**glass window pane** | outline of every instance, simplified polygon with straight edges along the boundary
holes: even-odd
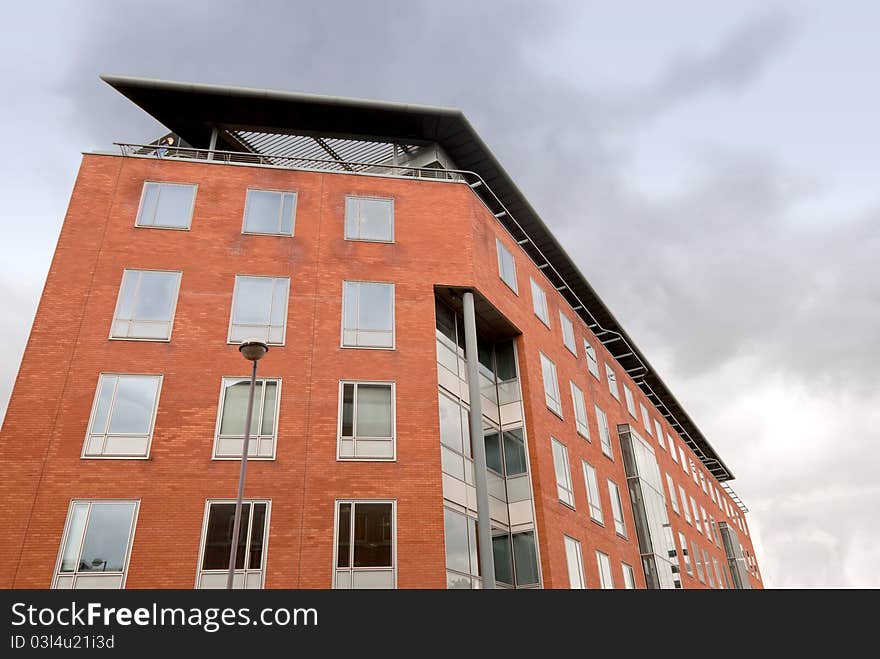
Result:
[[[263,540],[265,531],[266,509],[266,503],[253,504],[254,511],[252,524],[249,563],[248,564],[250,569],[260,569],[262,565],[263,545]]]
[[[272,307],[270,319],[270,324],[277,327],[284,326],[287,307],[287,300],[289,288],[289,279],[283,278],[276,278],[274,281]]]
[[[134,308],[133,319],[140,321],[172,321],[172,314],[175,302],[179,277],[179,273],[149,271],[141,271],[140,276],[140,283]]]
[[[359,307],[358,330],[392,330],[393,326],[392,315],[393,289],[392,284],[372,283],[360,283],[360,302]]]
[[[156,210],[158,201],[159,191],[159,186],[154,183],[145,183],[140,213],[137,224],[144,226],[152,226],[155,220]]]
[[[282,193],[259,190],[247,190],[246,207],[245,230],[249,232],[274,234],[279,232],[280,208]]]
[[[230,557],[232,532],[234,523],[235,503],[216,503],[210,505],[208,525],[206,532],[203,565],[203,569],[228,569]],[[236,569],[243,569],[246,547],[246,542],[250,513],[250,504],[244,503],[242,507],[238,546],[236,556]]]
[[[354,401],[354,384],[346,383],[343,387],[342,422],[342,437],[354,437],[353,417]]]
[[[356,503],[354,508],[355,522],[354,545],[354,567],[392,567],[392,537],[391,504],[379,503]]]
[[[512,538],[513,544],[514,560],[516,572],[516,581],[518,586],[535,584],[539,582],[538,570],[535,541],[533,532],[519,533],[513,534]]]
[[[82,545],[83,534],[88,510],[88,504],[84,503],[78,503],[73,506],[71,514],[65,546],[62,557],[61,568],[61,572],[72,572],[76,570],[79,552]]]
[[[250,382],[246,381],[230,381],[224,381],[225,393],[221,423],[220,435],[240,436],[244,435],[245,422]]]
[[[92,505],[78,570],[83,571],[120,571],[124,568],[125,555],[127,550],[135,504],[131,502],[120,502],[118,503],[96,503]]]
[[[186,228],[190,226],[191,212],[195,190],[195,186],[185,185],[161,184],[159,191],[159,198],[155,216],[155,226],[181,228]]]
[[[118,319],[130,320],[133,316],[135,293],[140,277],[141,271],[126,270],[124,273],[119,295],[118,306],[115,318]]]
[[[110,405],[116,384],[117,380],[117,376],[105,375],[100,376],[100,387],[97,396],[97,401],[91,429],[91,433],[96,434],[102,434],[107,432],[107,425],[109,417]]]
[[[237,324],[269,325],[270,313],[274,284],[274,279],[267,277],[259,277],[237,276],[236,281],[235,298],[233,306],[233,322]]]
[[[527,469],[526,457],[524,445],[523,432],[521,428],[518,428],[503,432],[504,448],[504,456],[507,476],[513,476],[526,473]]]
[[[339,509],[337,535],[337,567],[342,568],[350,567],[350,537],[351,515],[351,503],[344,503],[339,505]]]
[[[265,392],[262,425],[260,434],[267,435],[273,435],[276,415],[277,395],[277,382],[264,382]]]
[[[498,430],[490,426],[484,428],[484,434],[485,454],[487,467],[499,474],[504,475],[502,456],[501,443]]]
[[[447,569],[470,573],[467,520],[466,516],[444,507],[444,521],[446,556],[446,565]]]
[[[356,282],[344,282],[343,289],[343,307],[344,329],[357,329],[358,325],[357,318],[358,296],[359,284]]]
[[[282,208],[281,233],[287,235],[293,235],[294,231],[295,218],[297,195],[294,193],[285,193],[284,196]]]
[[[445,396],[439,395],[439,402],[440,426],[440,437],[443,444],[457,451],[462,452],[462,438],[461,409],[457,403]]]
[[[510,539],[506,533],[502,535],[495,535],[492,539],[495,574],[496,580],[503,583],[513,585],[513,572]]]
[[[360,200],[360,213],[359,238],[365,240],[375,240],[388,241],[392,240],[392,229],[393,225],[392,210],[392,202],[388,200],[371,199],[365,198]]]
[[[390,385],[359,384],[357,388],[357,437],[390,437],[392,433],[392,394]]]
[[[109,426],[109,432],[117,434],[148,434],[150,429],[159,378],[148,376],[119,376],[116,395]]]

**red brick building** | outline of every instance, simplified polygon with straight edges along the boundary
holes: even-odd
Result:
[[[731,473],[458,110],[125,78],[106,80],[170,129],[174,145],[121,145],[119,153],[85,153],[0,436],[3,481],[0,586],[7,588],[222,588],[230,553],[232,509],[238,481],[249,365],[236,350],[241,339],[258,338],[271,346],[259,367],[236,584],[253,588],[480,587],[481,564],[493,566],[497,587],[761,588],[743,505],[728,486]],[[473,450],[471,420],[482,420],[483,447]],[[465,350],[468,328],[476,327],[478,351]],[[478,384],[469,385],[468,367],[479,373]]]

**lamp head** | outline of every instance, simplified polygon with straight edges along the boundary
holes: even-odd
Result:
[[[267,344],[258,340],[248,340],[241,343],[239,347],[239,351],[247,360],[256,362],[266,355],[269,349]]]

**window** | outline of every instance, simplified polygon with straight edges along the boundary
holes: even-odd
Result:
[[[679,460],[676,448],[674,441],[668,432],[666,435],[668,445],[668,449],[671,457],[674,462],[678,464]]]
[[[713,503],[716,503],[716,495],[714,486],[713,486],[710,481],[709,488],[709,492]]]
[[[600,379],[600,373],[599,371],[597,357],[595,349],[585,338],[583,342],[584,346],[584,350],[587,358],[587,364],[589,372],[598,379]]]
[[[701,470],[699,473],[700,483],[702,488],[704,492],[704,494],[708,494],[707,484],[706,482],[706,478],[703,472]]]
[[[619,401],[620,397],[615,371],[606,363],[605,366],[606,372],[606,376],[608,383],[609,390],[613,397]]]
[[[660,446],[666,451],[666,445],[664,439],[664,434],[662,426],[658,420],[654,419],[654,425],[656,433],[656,437]]]
[[[688,524],[693,524],[691,515],[690,510],[688,507],[688,501],[685,490],[680,484],[678,487],[679,491],[682,511],[684,512],[685,519]]]
[[[582,464],[586,486],[588,505],[591,519],[601,524],[604,524],[603,513],[601,505],[597,475],[594,467],[585,461],[582,461]]]
[[[531,290],[534,314],[545,324],[550,328],[550,323],[546,297],[544,290],[538,286],[534,280],[530,278]]]
[[[670,504],[673,510],[676,514],[680,514],[680,511],[676,494],[674,481],[667,472],[666,477],[670,500]]]
[[[614,589],[610,560],[609,556],[600,551],[596,551],[597,561],[600,579],[600,584],[602,589]]]
[[[712,542],[711,528],[709,524],[708,516],[704,507],[700,505],[701,516],[703,525],[705,532],[706,537]]]
[[[682,469],[685,474],[689,474],[687,465],[687,461],[685,452],[683,446],[679,446],[678,448],[681,461],[681,465]]]
[[[345,240],[351,240],[381,242],[394,242],[394,207],[392,199],[385,199],[362,197],[346,197],[345,216]]]
[[[201,541],[200,566],[196,587],[200,589],[222,589],[226,587],[232,544],[232,535],[236,505],[234,501],[207,501]],[[247,500],[242,503],[241,520],[237,542],[235,572],[232,586],[237,589],[262,589],[264,582],[265,562],[269,509],[269,500]]]
[[[633,567],[628,564],[622,562],[622,570],[624,583],[626,589],[636,589]]]
[[[563,342],[565,346],[573,355],[577,356],[576,344],[575,339],[573,326],[571,320],[560,311],[559,314],[563,337]]]
[[[444,507],[444,521],[447,579],[447,589],[466,589],[479,588],[480,578],[476,533],[476,519]]]
[[[613,452],[607,418],[604,412],[596,405],[595,409],[601,444],[603,454],[604,454],[613,460]]]
[[[394,284],[390,283],[360,282],[344,281],[343,286],[343,347],[394,348]]]
[[[689,576],[694,577],[694,573],[692,568],[688,549],[687,540],[682,532],[678,532],[682,555],[686,572]]]
[[[162,375],[134,375],[100,374],[91,413],[88,430],[81,457],[116,457],[143,458],[148,457],[162,380]]]
[[[289,285],[291,281],[286,277],[248,276],[236,275],[234,288],[228,340],[232,343],[238,343],[249,340],[260,340],[272,345],[283,345],[285,340]]]
[[[696,568],[697,576],[700,582],[705,583],[705,579],[701,560],[700,551],[695,541],[692,541],[691,545],[694,564]]]
[[[523,587],[538,585],[540,581],[538,569],[534,531],[521,532],[512,534],[493,532],[493,553],[495,562],[496,580],[503,583]]]
[[[386,589],[396,587],[395,513],[393,501],[383,501],[346,500],[336,502],[336,533],[334,558],[335,564],[333,587],[339,589]]]
[[[627,536],[619,487],[614,481],[609,480],[608,484],[615,526],[615,531],[623,537]]]
[[[624,383],[623,388],[626,404],[627,409],[629,413],[633,418],[637,418],[636,415],[634,400],[632,392],[630,388]]]
[[[693,513],[694,523],[696,530],[702,534],[703,532],[701,525],[700,517],[698,511],[698,507],[694,498],[690,497],[691,508]]]
[[[394,384],[385,382],[342,382],[340,394],[338,458],[343,459],[395,459],[395,397]]]
[[[221,388],[219,413],[215,437],[213,457],[219,459],[240,459],[242,454],[250,383],[250,378],[223,378]],[[248,451],[249,459],[274,459],[275,455],[276,437],[281,381],[277,379],[257,379],[255,383]]]
[[[571,589],[586,589],[584,574],[580,542],[567,536],[564,536],[564,541],[566,557],[568,567],[570,586]]]
[[[292,236],[294,233],[297,198],[296,192],[275,191],[252,189],[247,189],[243,225],[243,233]]]
[[[112,500],[71,501],[68,512],[52,585],[53,589],[77,589],[100,588],[121,589],[125,584],[132,539],[138,508],[138,501]]]
[[[699,487],[699,483],[698,472],[694,460],[689,458],[689,462],[691,474],[694,482]]]
[[[500,278],[509,286],[514,293],[518,293],[516,278],[515,263],[512,255],[504,246],[498,238],[496,238],[496,243],[499,271]]]
[[[190,229],[196,191],[196,185],[152,182],[145,182],[136,221],[136,227],[180,229]]]
[[[541,352],[540,354],[541,362],[546,404],[550,410],[561,416],[562,412],[555,364]]]
[[[574,500],[570,468],[568,458],[567,448],[556,439],[551,438],[558,497],[561,502],[573,508],[574,506]]]
[[[175,313],[181,276],[180,272],[141,270],[125,270],[119,292],[112,325],[110,338],[117,339],[169,340]]]
[[[713,555],[712,560],[716,576],[717,583],[719,589],[723,589],[724,587],[722,580],[722,573],[717,559]]]
[[[463,481],[473,484],[473,463],[471,457],[471,443],[468,412],[454,400],[442,394],[439,397],[439,420],[441,448],[441,462],[443,472]]]
[[[643,424],[647,433],[653,436],[653,432],[651,424],[651,420],[648,412],[644,404],[640,402],[639,404],[642,417]]]
[[[590,438],[584,396],[583,392],[571,381],[570,386],[576,423],[577,431],[580,435],[588,439]]]

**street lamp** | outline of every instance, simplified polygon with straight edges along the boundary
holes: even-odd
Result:
[[[250,439],[250,432],[257,366],[257,362],[269,351],[268,344],[254,339],[240,343],[239,350],[244,358],[253,363],[246,416],[238,489],[232,534],[229,567],[226,589],[232,589],[237,555],[238,541],[241,519],[242,503]]]

